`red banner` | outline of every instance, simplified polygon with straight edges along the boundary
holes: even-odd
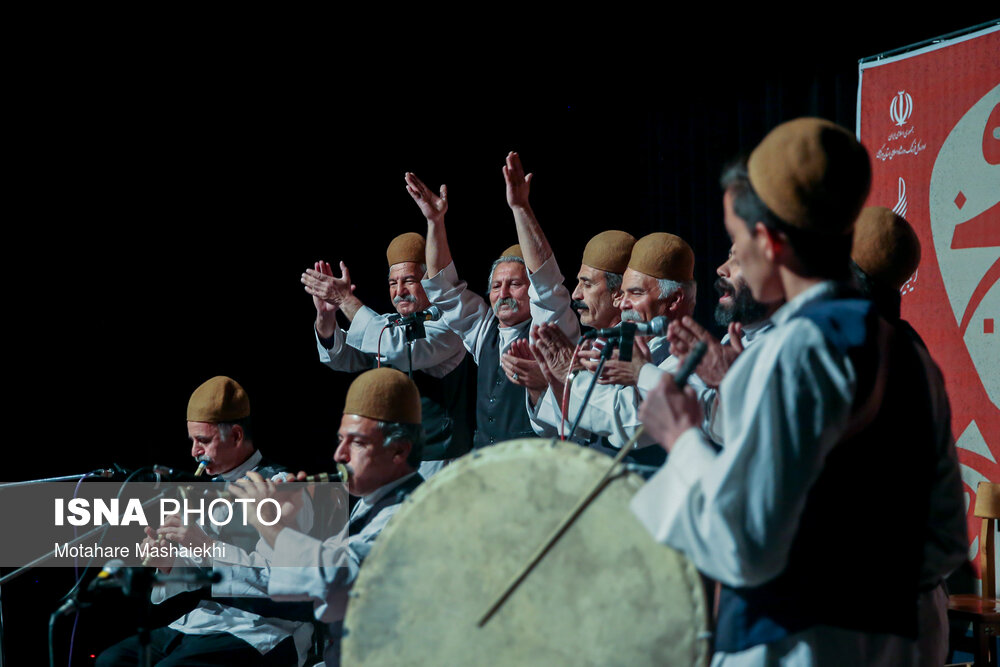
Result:
[[[977,556],[979,527],[971,512],[976,488],[979,481],[1000,482],[1000,235],[1000,27],[994,27],[895,57],[861,65],[858,108],[858,135],[873,157],[873,185],[868,204],[892,208],[912,224],[923,246],[919,268],[902,289],[902,315],[920,333],[943,372],[953,412],[952,423],[969,504],[970,557]]]

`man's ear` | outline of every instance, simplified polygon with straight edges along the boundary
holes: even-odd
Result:
[[[235,445],[238,446],[242,443],[245,438],[245,432],[242,426],[238,424],[233,424],[231,431],[231,437]]]
[[[778,231],[767,227],[761,222],[757,222],[754,228],[754,241],[758,246],[766,259],[773,263],[783,252],[787,245],[787,239],[784,234]]]
[[[668,305],[668,312],[673,313],[677,313],[682,312],[686,298],[683,289],[677,289],[667,297]]]
[[[616,289],[612,294],[612,304],[615,309],[620,309],[620,305],[624,297],[624,291],[621,289]]]
[[[400,441],[394,444],[393,462],[398,464],[401,463],[406,463],[412,450],[412,444],[407,441]]]

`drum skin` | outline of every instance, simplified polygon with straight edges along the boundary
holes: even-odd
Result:
[[[644,480],[621,470],[484,626],[476,624],[511,580],[612,463],[609,457],[571,443],[524,438],[474,451],[443,469],[412,493],[377,539],[350,594],[342,646],[343,666],[406,665],[651,665],[706,665],[709,658],[706,605],[700,577],[691,563],[679,553],[655,542],[629,510],[628,503]]]

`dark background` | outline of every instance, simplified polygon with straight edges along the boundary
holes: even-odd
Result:
[[[859,59],[995,19],[985,12],[926,19],[884,10],[860,25],[846,15],[804,25],[734,18],[724,27],[672,28],[635,52],[615,50],[600,40],[549,51],[543,68],[523,44],[496,70],[468,61],[461,50],[419,62],[403,59],[367,76],[356,67],[364,49],[326,54],[321,46],[308,61],[249,50],[202,58],[185,57],[182,42],[168,53],[121,51],[96,42],[84,49],[35,54],[30,67],[18,67],[7,95],[10,200],[2,274],[6,300],[7,422],[16,425],[5,447],[4,481],[77,473],[117,463],[129,468],[161,463],[192,470],[184,418],[187,398],[203,380],[222,373],[236,378],[250,395],[258,444],[265,453],[297,469],[324,470],[333,450],[344,392],[351,379],[318,364],[311,326],[316,311],[299,283],[300,273],[318,259],[347,262],[360,299],[380,312],[388,309],[384,247],[395,234],[426,228],[403,186],[403,172],[414,171],[431,187],[449,184],[448,233],[460,275],[482,291],[491,259],[516,240],[500,167],[508,150],[520,151],[526,169],[534,173],[531,200],[571,289],[583,247],[592,234],[615,227],[640,236],[655,231],[676,232],[694,247],[699,294],[697,320],[711,322],[715,269],[728,253],[717,180],[724,162],[755,145],[771,126],[799,115],[822,115],[854,130]],[[37,569],[2,587],[6,653],[10,665],[44,664],[46,617],[75,579],[71,571]],[[131,629],[131,617],[110,601],[83,613],[77,633],[74,665]],[[55,633],[59,655],[67,655],[70,621],[62,620]]]

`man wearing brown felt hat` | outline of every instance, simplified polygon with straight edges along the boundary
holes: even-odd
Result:
[[[152,630],[149,650],[154,665],[165,659],[173,664],[279,666],[301,664],[310,644],[313,629],[309,623],[295,619],[298,611],[294,603],[272,603],[266,607],[230,596],[217,584],[213,586],[213,598],[200,601],[195,608],[166,627]],[[205,470],[214,481],[232,482],[250,474],[270,479],[284,479],[287,469],[264,458],[252,441],[250,401],[242,386],[231,378],[217,375],[203,383],[192,394],[187,405],[187,428],[191,443],[191,455],[197,461],[206,463]],[[216,542],[226,542],[226,553],[245,553],[253,549],[253,540],[248,541],[227,526],[217,532],[210,524],[207,530],[195,523],[186,526],[176,515],[171,515],[155,531],[147,526],[144,543],[153,545],[162,540],[188,545],[204,546]],[[140,652],[139,637],[133,636],[107,649],[96,660],[99,667],[137,665]],[[178,594],[199,589],[198,585],[170,583],[153,588],[151,599],[157,605]],[[150,560],[150,565],[168,573],[175,568],[197,567],[202,564],[182,558]],[[296,518],[296,525],[301,531],[312,528],[313,508],[307,502]]]
[[[291,516],[283,516],[279,522],[270,526],[254,522],[261,536],[273,550],[275,562],[296,563],[296,567],[277,567],[266,569],[259,575],[271,596],[307,597],[312,600],[316,619],[330,623],[329,639],[324,658],[326,665],[339,665],[339,647],[348,594],[373,543],[405,499],[423,480],[417,471],[424,440],[420,396],[416,384],[404,374],[392,368],[379,368],[362,373],[352,383],[346,396],[334,460],[350,468],[349,493],[360,498],[351,511],[346,544],[342,535],[320,540],[305,534],[293,525]],[[250,472],[246,478],[233,484],[234,496],[258,501],[274,496],[281,486]],[[299,472],[298,479],[303,480],[306,472]]]
[[[354,288],[347,267],[341,262],[341,277],[334,276],[329,264],[321,261],[301,275],[305,291],[312,295],[317,312],[315,331],[320,361],[332,369],[345,372],[360,372],[374,367],[379,363],[407,372],[412,358],[414,380],[420,389],[427,440],[424,455],[427,461],[420,469],[428,477],[446,461],[458,457],[471,449],[474,408],[468,391],[471,369],[462,340],[442,321],[423,322],[425,337],[407,343],[407,326],[387,326],[394,318],[428,310],[431,305],[420,282],[426,272],[425,241],[421,235],[410,232],[394,237],[387,249],[389,295],[396,314],[380,314],[364,304],[353,294]],[[338,311],[350,324],[346,331],[337,324]]]
[[[704,575],[721,583],[712,664],[890,665],[931,663],[935,658],[919,654],[920,609],[935,607],[936,581],[929,590],[921,580],[936,468],[949,447],[950,429],[929,384],[927,361],[911,338],[879,317],[874,305],[843,285],[848,276],[853,226],[868,193],[871,173],[867,152],[849,131],[821,118],[801,118],[782,124],[770,132],[751,154],[743,179],[728,186],[723,198],[724,222],[736,258],[755,299],[767,303],[785,300],[773,316],[774,329],[737,357],[719,388],[724,449],[715,450],[699,429],[703,414],[693,390],[680,390],[668,376],[648,395],[639,413],[646,428],[670,454],[665,464],[632,500],[631,509],[656,539],[686,554]],[[956,525],[965,516],[961,502],[934,510],[934,520]],[[898,488],[884,477],[889,469],[893,480],[906,480],[905,511],[898,511]],[[965,544],[946,548],[946,559],[962,559]],[[894,557],[891,573],[881,567],[887,543]],[[884,521],[889,512],[894,517],[891,535]],[[878,591],[878,604],[865,601],[872,591]]]
[[[509,153],[503,169],[509,206],[512,212],[519,242],[502,252],[491,268],[488,290],[490,303],[474,293],[460,280],[450,253],[444,219],[448,206],[445,185],[437,196],[411,173],[406,175],[407,189],[427,220],[427,250],[428,278],[423,284],[431,301],[443,311],[442,321],[458,334],[478,365],[475,448],[509,439],[534,436],[525,406],[525,387],[507,377],[501,366],[501,356],[518,340],[528,338],[532,323],[551,322],[574,340],[579,334],[579,324],[570,307],[570,296],[550,246],[529,203],[529,191],[533,175],[525,174],[518,153]]]
[[[670,358],[665,330],[652,336],[637,336],[632,361],[608,360],[585,406],[584,400],[593,381],[598,363],[596,351],[582,353],[584,369],[574,376],[568,388],[569,398],[567,413],[563,415],[561,406],[573,343],[548,327],[539,327],[535,349],[550,386],[538,402],[533,417],[536,423],[557,425],[564,420],[571,424],[579,417],[579,428],[584,436],[600,438],[600,451],[613,456],[640,428],[638,413],[644,390],[637,386],[640,370],[646,363],[675,369],[676,361]],[[669,322],[691,314],[695,305],[696,285],[693,278],[694,254],[687,242],[674,234],[659,232],[645,236],[634,243],[623,274],[622,295],[619,304],[622,321],[648,322],[661,315]],[[667,456],[651,437],[641,437],[636,448],[624,459],[648,476],[661,465]]]

